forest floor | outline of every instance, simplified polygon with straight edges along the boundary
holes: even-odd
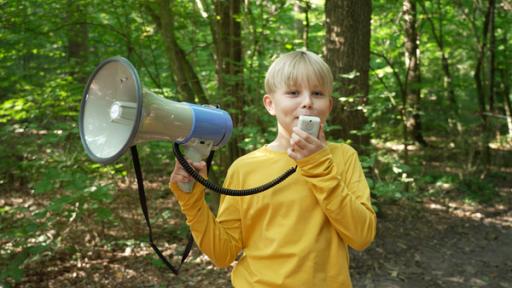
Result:
[[[351,251],[351,276],[354,287],[512,287],[512,177],[507,177],[495,184],[501,200],[485,204],[461,200],[453,191],[446,194],[412,200],[386,201],[379,204],[378,232],[374,243],[363,252]],[[179,276],[175,276],[161,264],[147,243],[147,230],[140,210],[133,183],[120,183],[121,190],[114,200],[116,215],[120,220],[119,225],[111,225],[106,229],[93,221],[85,223],[72,223],[62,240],[62,247],[75,247],[56,251],[42,260],[33,262],[25,266],[25,277],[16,287],[230,287],[230,269],[217,269],[195,246],[185,263]],[[165,255],[174,255],[173,263],[179,263],[181,252],[186,243],[182,217],[174,198],[169,195],[162,179],[146,185],[147,190],[151,191],[150,207],[156,241]],[[0,199],[4,205],[14,205],[13,201],[20,205],[34,199],[4,195]],[[181,235],[170,239],[168,235]]]

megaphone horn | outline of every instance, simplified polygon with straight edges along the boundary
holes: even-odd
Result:
[[[100,63],[90,77],[83,94],[80,110],[79,128],[81,140],[87,154],[93,161],[104,164],[112,163],[122,156],[130,146],[140,143],[155,140],[167,140],[181,144],[185,144],[194,139],[199,139],[209,143],[213,150],[226,144],[230,137],[232,129],[232,120],[228,113],[215,107],[197,105],[184,102],[176,102],[157,95],[143,88],[138,73],[132,64],[126,59],[122,57],[112,57]]]

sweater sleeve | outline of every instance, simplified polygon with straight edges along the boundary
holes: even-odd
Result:
[[[231,205],[234,203],[227,203],[223,197],[221,200],[221,207],[219,210],[219,217],[215,217],[204,200],[205,188],[201,185],[196,183],[191,193],[183,192],[176,183],[171,183],[170,188],[174,193],[181,207],[182,211],[185,215],[193,237],[202,252],[206,254],[215,265],[219,267],[227,267],[234,261],[241,249],[240,220],[238,207]]]
[[[376,215],[372,208],[371,203],[369,189],[360,163],[356,151],[351,148],[349,153],[343,153],[343,159],[335,159],[327,147],[320,151],[296,162],[300,169],[301,173],[306,179],[322,210],[336,230],[338,234],[348,245],[357,250],[362,250],[369,246],[375,237],[376,227]],[[338,161],[339,165],[335,165],[334,161]]]

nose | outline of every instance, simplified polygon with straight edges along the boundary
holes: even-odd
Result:
[[[303,101],[301,107],[301,108],[308,109],[312,108],[313,104],[313,98],[311,94],[311,93],[307,92],[309,93],[304,93]]]

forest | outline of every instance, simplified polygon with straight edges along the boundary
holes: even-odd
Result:
[[[130,154],[106,166],[90,160],[80,140],[79,113],[85,86],[96,66],[108,57],[121,56],[129,60],[137,70],[145,89],[169,100],[221,106],[232,117],[234,130],[227,145],[215,152],[208,178],[221,185],[233,160],[272,141],[277,136],[275,118],[267,113],[262,103],[265,73],[272,61],[285,52],[305,49],[320,55],[331,68],[334,78],[334,107],[325,129],[328,141],[346,143],[357,150],[370,188],[373,206],[378,218],[377,235],[372,245],[363,252],[351,251],[350,272],[354,287],[512,287],[512,34],[512,1],[508,0],[288,0],[147,0],[74,0],[0,0],[0,225],[0,287],[230,287],[230,268],[217,268],[195,245],[177,277],[164,265],[148,244],[148,230],[139,203],[136,179]],[[188,227],[168,184],[175,162],[171,141],[151,141],[138,145],[154,242],[177,267],[187,243]],[[209,191],[205,197],[213,212],[218,208],[219,195]]]

